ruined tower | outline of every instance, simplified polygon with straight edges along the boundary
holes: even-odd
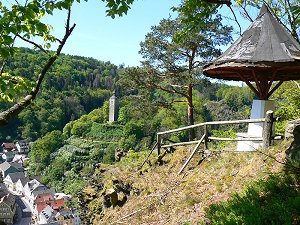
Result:
[[[118,117],[118,100],[114,93],[110,98],[109,101],[109,123],[111,123],[117,121]]]

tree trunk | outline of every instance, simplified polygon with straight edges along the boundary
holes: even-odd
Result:
[[[194,125],[194,112],[193,101],[192,90],[192,86],[191,83],[188,87],[188,95],[187,99],[188,105],[188,125]],[[190,129],[189,132],[189,140],[191,141],[195,139],[195,131],[194,129]]]

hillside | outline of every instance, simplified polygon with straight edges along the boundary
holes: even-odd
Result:
[[[179,148],[173,153],[167,154],[163,160],[163,165],[156,164],[156,158],[154,154],[150,160],[151,167],[148,163],[140,172],[139,167],[146,156],[146,152],[129,152],[127,156],[114,165],[101,164],[92,177],[91,184],[80,193],[80,205],[85,209],[84,213],[87,224],[202,224],[300,224],[300,201],[299,178],[298,174],[290,171],[287,166],[280,162],[285,162],[285,150],[291,144],[285,141],[263,152],[252,152],[240,153],[232,152],[230,147],[223,151],[214,151],[211,156],[199,164],[201,157],[197,155],[181,175],[176,176],[188,155],[189,148]]]
[[[62,130],[68,122],[79,118],[83,115],[88,113],[94,109],[102,106],[112,93],[114,81],[118,75],[119,67],[109,62],[104,62],[88,57],[74,56],[62,54],[47,74],[43,83],[42,87],[36,100],[13,120],[6,126],[0,128],[0,141],[14,141],[20,139],[26,139],[30,141],[34,141],[38,138],[54,130]],[[32,82],[34,82],[40,67],[45,63],[47,56],[40,51],[24,48],[20,48],[19,53],[9,60],[6,65],[7,72],[13,75],[20,75]],[[6,102],[0,99],[0,111],[7,109],[12,103]]]

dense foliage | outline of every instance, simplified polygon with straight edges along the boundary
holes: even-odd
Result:
[[[19,114],[18,118],[8,125],[0,129],[0,140],[5,141],[20,139],[35,140],[40,137],[53,130],[62,130],[66,123],[70,121],[78,118],[94,109],[103,105],[104,101],[108,99],[113,87],[114,80],[117,76],[118,71],[118,67],[108,62],[104,62],[85,57],[62,55],[55,65],[49,72],[41,88],[41,92],[35,102],[30,107]],[[36,51],[25,48],[21,48],[20,53],[6,63],[10,74],[22,74],[23,77],[30,78],[36,69],[43,64],[46,58],[40,51]],[[10,104],[3,101],[0,104],[0,110],[4,109]]]
[[[289,174],[277,174],[265,180],[261,180],[254,182],[246,188],[243,192],[234,194],[231,199],[217,204],[213,204],[206,209],[206,216],[210,223],[211,224],[251,224],[255,225],[264,224],[298,224],[300,221],[299,213],[300,205],[300,198],[298,186],[299,182],[298,178],[293,175]]]

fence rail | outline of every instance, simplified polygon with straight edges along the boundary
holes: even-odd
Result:
[[[187,130],[203,126],[208,125],[224,125],[233,124],[250,123],[254,123],[265,122],[266,119],[264,118],[260,118],[258,119],[248,119],[242,120],[224,121],[218,121],[206,122],[193,125],[187,126],[180,128],[175,129],[161,132],[158,132],[157,135],[163,135],[176,132]]]
[[[206,122],[188,126],[171,130],[160,132],[157,133],[157,144],[158,154],[160,154],[161,148],[165,148],[169,147],[186,145],[199,143],[197,141],[193,141],[176,143],[168,144],[163,145],[163,136],[169,134],[182,131],[193,129],[201,127],[204,127],[204,138],[203,142],[204,144],[204,148],[207,149],[207,144],[208,140],[225,141],[263,141],[263,149],[269,146],[271,142],[271,138],[273,122],[274,120],[273,115],[273,111],[268,111],[265,118],[251,119],[240,120],[226,121],[218,121]],[[220,125],[241,124],[245,124],[254,123],[264,123],[263,137],[255,137],[235,138],[231,138],[213,137],[209,136],[208,126],[213,125]]]
[[[147,157],[141,167],[145,164],[149,157],[157,146],[157,151],[159,156],[161,148],[168,148],[176,146],[180,146],[187,145],[196,144],[196,146],[178,173],[179,174],[182,172],[192,158],[195,153],[199,148],[201,143],[205,144],[204,145],[204,150],[208,149],[208,140],[225,141],[262,141],[264,149],[270,146],[271,142],[273,121],[274,123],[273,111],[266,111],[266,118],[252,119],[241,120],[227,121],[220,121],[206,122],[188,126],[171,130],[160,132],[157,133],[157,141],[155,145],[152,149]],[[248,124],[251,123],[264,123],[262,137],[227,138],[219,137],[213,137],[209,136],[208,126],[213,125],[221,125],[240,124],[244,123]],[[176,143],[167,144],[163,145],[164,135],[196,128],[203,127],[204,129],[204,133],[200,140]]]

